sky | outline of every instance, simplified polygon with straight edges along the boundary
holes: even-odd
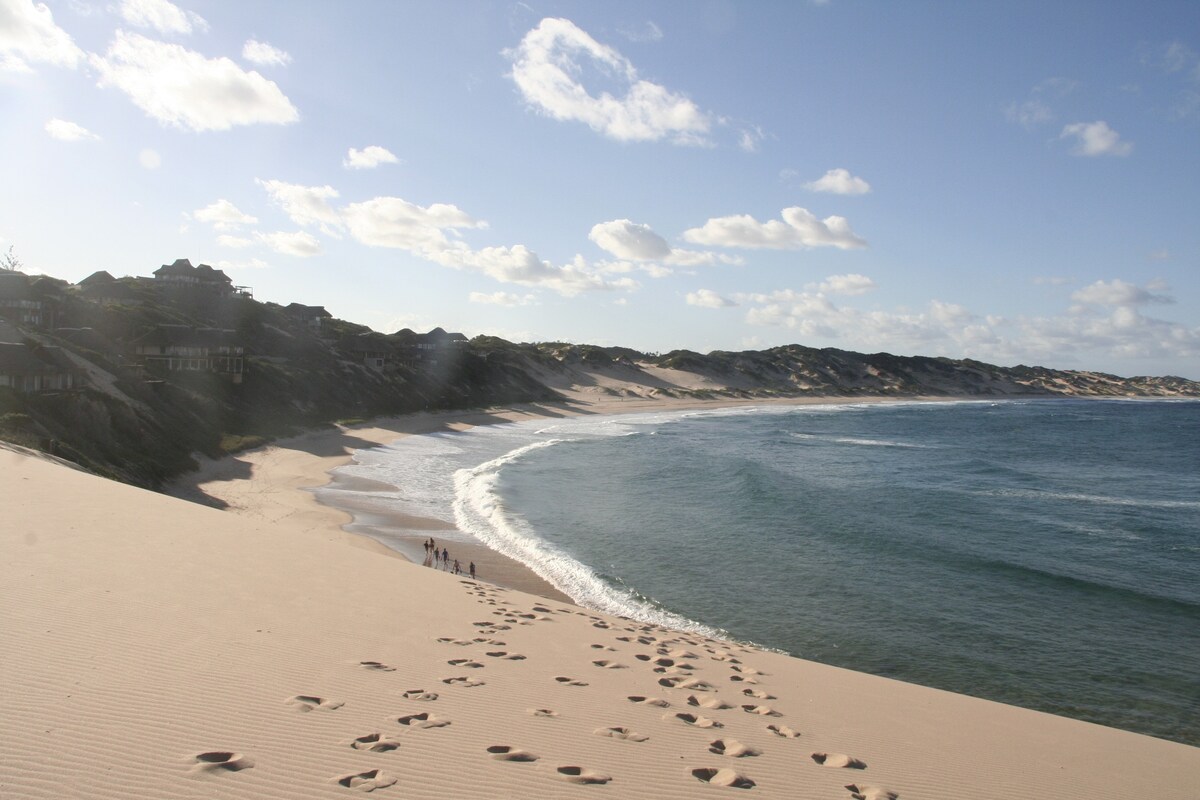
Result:
[[[787,344],[1147,375],[1200,376],[1200,2],[951,2],[839,0],[648,2],[469,1],[235,2],[212,0],[0,0],[0,252],[11,250],[27,271],[78,281],[95,271],[144,276],[180,257],[220,268],[263,301],[325,305],[333,315],[385,332],[435,327],[520,341],[562,341],[631,347],[648,352],[762,349]]]

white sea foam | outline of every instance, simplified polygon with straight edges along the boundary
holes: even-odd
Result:
[[[581,605],[609,613],[678,629],[690,630],[713,636],[724,636],[723,632],[657,607],[630,590],[619,588],[606,581],[592,568],[573,558],[559,547],[539,536],[523,518],[509,509],[497,492],[496,487],[502,469],[530,452],[577,439],[559,439],[555,438],[528,444],[475,467],[460,469],[454,474],[455,492],[453,507],[456,524],[493,549],[522,563]]]
[[[787,435],[793,439],[822,441],[859,446],[887,447],[921,449],[930,449],[929,445],[918,444],[900,441],[845,437],[820,436],[795,432],[791,432]]]
[[[985,490],[976,493],[983,495],[1056,500],[1104,505],[1149,508],[1172,509],[1200,509],[1200,501],[1172,500],[1155,500],[1151,499],[1094,495],[1079,493],[1013,489],[1004,489],[1000,490]]]

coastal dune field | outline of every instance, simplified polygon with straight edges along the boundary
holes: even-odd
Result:
[[[728,642],[660,628],[576,607],[515,564],[489,571],[504,586],[422,568],[342,530],[346,515],[317,504],[309,491],[353,450],[403,435],[549,412],[532,408],[483,414],[427,416],[321,432],[211,464],[175,491],[223,510],[110,482],[31,454],[0,449],[2,568],[0,611],[0,796],[7,798],[333,798],[367,792],[380,797],[684,797],[874,798],[1193,798],[1200,795],[1200,749],[1130,733],[809,662]]]

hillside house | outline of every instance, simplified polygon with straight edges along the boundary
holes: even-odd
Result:
[[[128,280],[121,281],[115,278],[108,272],[104,270],[100,270],[83,279],[77,284],[82,295],[88,299],[98,303],[123,305],[138,303],[138,298]]]
[[[188,259],[179,259],[169,265],[163,265],[153,273],[156,285],[168,289],[190,291],[204,291],[220,296],[228,296],[234,294],[253,295],[248,287],[234,286],[231,279],[222,271],[205,264],[193,267]]]
[[[231,375],[234,383],[240,383],[244,369],[244,348],[234,341],[234,331],[214,328],[195,328],[185,325],[164,325],[154,328],[133,342],[134,358],[148,371],[153,373],[187,371],[198,372],[210,372]]]
[[[449,333],[437,326],[426,334],[419,334],[406,328],[394,333],[391,337],[400,347],[404,362],[414,365],[422,363],[431,366],[437,365],[439,354],[449,350],[463,347],[469,342],[463,333]]]
[[[381,334],[374,332],[368,332],[355,335],[349,344],[349,349],[360,362],[366,366],[377,371],[382,371],[390,358],[394,355],[394,351],[387,339]]]
[[[294,302],[285,307],[284,311],[292,318],[301,324],[312,329],[320,330],[324,324],[325,320],[332,319],[332,315],[322,306],[309,306]]]
[[[0,343],[0,387],[7,387],[19,393],[31,393],[71,389],[80,384],[79,377],[59,348],[19,343]]]
[[[32,286],[32,281],[27,275],[17,272],[0,272],[0,316],[15,324],[37,327],[48,326],[52,315],[51,310]]]

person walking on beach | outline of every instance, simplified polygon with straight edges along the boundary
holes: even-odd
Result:
[[[449,565],[449,556],[448,551],[444,546],[442,552],[442,558],[443,570],[448,569]]]
[[[436,548],[433,549],[433,555],[435,569],[439,565],[440,559],[440,554]]]
[[[469,565],[469,572],[472,579],[476,579],[476,565],[472,560]]]
[[[453,574],[457,575],[461,574],[460,563],[457,557],[454,561],[453,570]]]

